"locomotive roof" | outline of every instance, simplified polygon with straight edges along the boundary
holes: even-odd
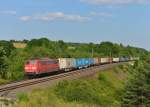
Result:
[[[44,58],[33,58],[31,59],[29,60],[58,60],[56,59]]]

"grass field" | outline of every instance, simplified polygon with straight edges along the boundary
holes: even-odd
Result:
[[[9,83],[10,81],[9,80],[1,79],[0,80],[0,85]]]

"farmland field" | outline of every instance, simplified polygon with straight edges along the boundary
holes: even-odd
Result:
[[[25,43],[13,43],[13,46],[16,48],[24,48],[28,45]]]

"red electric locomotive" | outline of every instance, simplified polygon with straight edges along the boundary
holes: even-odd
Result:
[[[47,59],[36,59],[28,60],[25,64],[25,69],[24,67],[26,75],[35,75],[47,73],[54,72],[59,70],[59,66],[58,61],[57,59],[51,59],[45,58]]]

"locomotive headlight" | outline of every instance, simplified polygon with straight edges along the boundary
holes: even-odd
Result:
[[[25,67],[25,70],[29,69],[29,67]]]
[[[36,67],[31,67],[32,70],[36,70]]]

